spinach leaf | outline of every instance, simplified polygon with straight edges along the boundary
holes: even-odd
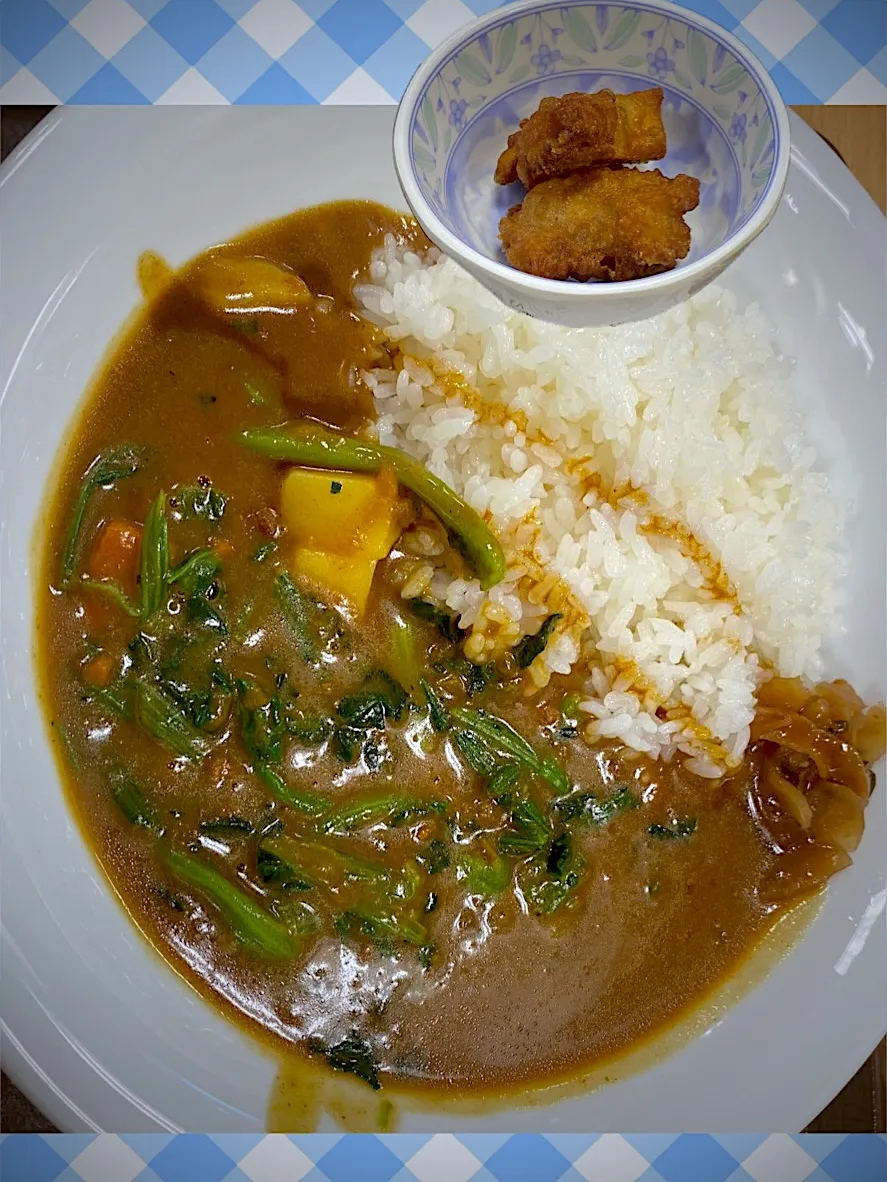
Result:
[[[344,763],[353,763],[362,745],[364,737],[364,732],[356,727],[339,726],[333,732],[333,750],[337,757]]]
[[[466,850],[457,855],[457,877],[465,886],[469,893],[489,897],[494,896],[506,889],[511,879],[511,869],[507,861],[500,855],[490,860],[482,854]]]
[[[499,766],[490,777],[487,784],[487,790],[490,796],[498,803],[506,805],[511,801],[511,790],[517,783],[521,775],[521,770],[518,765],[511,763],[506,763]]]
[[[212,662],[210,669],[210,678],[213,684],[217,686],[225,693],[229,695],[235,693],[235,684],[233,679],[230,674],[226,671],[218,660]]]
[[[565,822],[585,821],[595,825],[605,823],[620,812],[635,808],[641,804],[640,800],[627,783],[617,783],[608,797],[600,800],[592,793],[573,793],[554,802],[553,811]]]
[[[481,709],[466,707],[459,707],[451,711],[456,723],[465,729],[481,744],[491,750],[508,756],[523,767],[551,783],[557,790],[566,791],[569,786],[569,779],[565,771],[554,758],[540,755],[518,732],[502,719]],[[482,774],[491,775],[495,768]]]
[[[271,886],[275,886],[287,891],[305,891],[311,889],[312,884],[296,870],[283,859],[277,856],[261,843],[256,854],[258,873],[263,882]]]
[[[378,1069],[373,1057],[371,1047],[355,1031],[349,1037],[334,1045],[329,1046],[314,1038],[308,1040],[307,1048],[310,1053],[323,1056],[333,1070],[356,1075],[376,1091],[382,1087],[378,1077]]]
[[[221,564],[216,553],[211,549],[200,549],[192,553],[167,575],[167,583],[178,584],[186,597],[189,622],[202,624],[227,636],[227,625],[223,616],[213,604],[223,592],[223,587],[218,577],[221,570]]]
[[[420,619],[433,623],[437,628],[443,638],[453,643],[458,643],[466,633],[457,623],[455,617],[443,609],[428,601],[420,599],[409,600],[409,606],[412,613]]]
[[[151,737],[167,746],[177,754],[195,760],[201,760],[210,750],[210,743],[182,712],[178,705],[163,692],[158,683],[140,678],[133,682],[119,681],[106,687],[91,687],[86,696],[116,716],[137,723]]]
[[[673,840],[686,838],[692,835],[697,830],[697,818],[676,818],[671,826],[665,826],[658,824],[651,825],[648,829],[648,834],[652,837],[662,840]]]
[[[173,700],[187,719],[199,730],[205,729],[214,717],[214,697],[211,689],[197,689],[184,682],[168,678],[159,678],[157,683],[165,694]]]
[[[548,850],[546,861],[546,869],[553,876],[560,877],[566,872],[571,858],[571,841],[568,834],[564,833],[553,840]]]
[[[123,815],[130,823],[155,832],[162,832],[154,807],[150,805],[142,788],[130,774],[121,770],[113,771],[109,779],[109,785],[112,797]]]
[[[542,653],[556,624],[562,617],[562,613],[555,613],[548,616],[537,633],[525,635],[515,647],[513,651],[516,662],[520,668],[526,668]]]
[[[245,707],[241,698],[240,714],[242,739],[252,762],[256,764],[279,763],[282,757],[282,738],[288,732],[281,699],[278,695],[273,695],[270,700],[259,706],[252,708]]]
[[[436,874],[449,867],[452,862],[447,844],[438,837],[430,841],[423,851],[416,855],[416,860],[426,871],[430,875]]]
[[[299,588],[286,572],[281,572],[276,578],[276,590],[278,602],[285,620],[294,639],[300,655],[306,662],[313,663],[318,659],[319,653],[318,643],[313,624],[313,618],[319,608],[316,599]]]
[[[571,902],[576,888],[580,882],[583,862],[574,851],[571,836],[567,833],[562,833],[522,864],[518,872],[518,883],[530,910],[537,915],[549,915]]]
[[[185,595],[204,594],[210,589],[221,569],[221,562],[213,549],[203,548],[192,552],[176,567],[169,571],[166,581],[171,584],[180,583]]]
[[[421,678],[420,685],[428,703],[430,720],[435,731],[442,734],[450,724],[449,716],[439,697],[438,697],[425,678]]]
[[[500,765],[500,759],[475,733],[466,729],[457,729],[454,734],[454,740],[456,745],[474,771],[483,776],[489,778],[495,774]]]
[[[536,804],[528,797],[517,803],[511,813],[510,818],[513,829],[502,833],[499,838],[498,847],[501,853],[521,856],[539,851],[548,845],[551,835],[550,825]]]
[[[468,695],[471,698],[483,692],[489,684],[497,680],[498,674],[495,665],[491,662],[481,664],[465,661],[467,667],[463,671],[463,677]]]
[[[213,488],[209,483],[199,484],[179,486],[174,489],[170,502],[173,508],[178,510],[182,518],[204,518],[212,523],[222,519],[228,499],[225,494]]]
[[[258,776],[271,790],[277,799],[295,809],[312,817],[319,817],[328,807],[328,798],[312,791],[291,786],[284,781],[280,775],[268,766],[259,764],[255,769]]]
[[[323,743],[332,734],[333,724],[329,719],[319,715],[307,715],[299,710],[287,710],[287,731],[301,744],[307,746],[314,746]]]
[[[252,560],[259,563],[263,562],[271,555],[278,550],[278,543],[274,541],[269,541],[260,545],[252,555]]]
[[[396,909],[384,909],[380,902],[375,906],[364,904],[356,904],[340,915],[338,927],[341,934],[358,933],[366,936],[387,952],[396,944],[406,944],[418,947],[426,942],[427,932],[423,924],[412,916],[398,913]]]
[[[85,514],[90,498],[96,489],[109,486],[136,473],[145,461],[146,448],[125,444],[111,447],[95,458],[82,478],[67,535],[61,563],[60,583],[61,589],[68,589],[72,578],[76,559],[76,553]]]
[[[399,870],[378,862],[346,853],[322,842],[290,837],[283,833],[278,832],[263,836],[258,852],[286,864],[299,881],[303,880],[306,884],[336,888],[344,881],[366,882],[393,898],[404,899],[412,897],[418,888],[420,880],[419,872],[409,865]]]
[[[397,681],[382,669],[376,669],[369,674],[358,691],[343,698],[337,705],[337,712],[350,727],[382,730],[387,719],[399,720],[407,706],[409,699],[407,693]]]
[[[84,698],[101,706],[108,712],[118,717],[130,720],[134,719],[132,687],[124,682],[118,681],[104,687],[98,686],[89,688]]]
[[[147,733],[170,748],[177,754],[193,760],[200,760],[208,753],[210,745],[207,740],[157,684],[146,680],[140,680],[136,682],[135,701],[135,719]]]
[[[98,592],[104,595],[131,617],[138,618],[140,614],[140,609],[134,605],[123,591],[115,582],[108,580],[97,580],[90,578],[84,578],[78,583],[81,587]]]

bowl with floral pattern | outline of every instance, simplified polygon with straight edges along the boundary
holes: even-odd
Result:
[[[548,321],[577,327],[623,323],[652,316],[694,294],[719,275],[768,224],[781,201],[790,159],[789,123],[784,103],[763,66],[741,42],[707,18],[661,0],[622,4],[589,3],[585,0],[517,0],[458,30],[422,63],[406,89],[394,124],[395,167],[409,206],[430,239],[510,307]],[[581,283],[540,278],[509,267],[498,237],[498,221],[525,196],[519,183],[502,187],[492,180],[496,161],[509,136],[546,96],[608,88],[619,95],[652,87],[661,86],[668,149],[665,158],[643,167],[659,167],[667,177],[683,172],[700,180],[700,205],[685,217],[691,230],[691,252],[671,271],[630,281]]]

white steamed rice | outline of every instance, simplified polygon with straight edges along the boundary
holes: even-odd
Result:
[[[785,676],[820,677],[820,647],[836,615],[843,560],[836,547],[844,513],[816,466],[788,387],[789,366],[773,347],[767,320],[755,304],[741,310],[732,292],[712,286],[677,308],[652,320],[619,328],[569,330],[511,312],[453,262],[432,252],[424,260],[389,238],[356,295],[367,313],[399,347],[398,368],[365,374],[377,402],[379,439],[408,451],[486,516],[503,544],[510,566],[505,581],[484,594],[475,578],[453,576],[431,534],[420,545],[402,594],[432,596],[460,615],[468,655],[482,661],[536,629],[552,610],[562,615],[546,648],[529,669],[531,688],[578,664],[584,678],[588,738],[616,738],[639,750],[668,759],[680,751],[691,770],[713,777],[739,760],[748,740],[756,687],[771,669]]]

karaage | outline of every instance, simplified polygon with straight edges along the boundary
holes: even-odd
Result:
[[[644,162],[664,158],[666,151],[666,135],[661,116],[663,92],[659,87],[624,95],[616,95],[606,89],[594,94],[575,92],[562,96],[543,98],[536,112],[521,122],[519,130],[509,135],[508,146],[499,158],[495,172],[495,182],[504,185],[519,179],[528,190],[547,178],[564,175],[584,167]]]
[[[500,237],[509,263],[519,270],[550,279],[574,279],[631,280],[670,269],[690,251],[690,230],[681,216],[699,205],[699,181],[684,174],[668,179],[659,171],[601,168],[580,170],[566,177],[549,179],[534,186],[520,206],[514,206],[500,222]]]

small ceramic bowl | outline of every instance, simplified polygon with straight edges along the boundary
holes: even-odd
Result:
[[[603,4],[564,0],[524,0],[496,10],[456,32],[426,59],[410,81],[398,110],[394,133],[395,166],[409,206],[429,237],[510,307],[545,320],[576,327],[624,323],[652,316],[694,294],[715,278],[766,227],[779,205],[790,160],[789,122],[784,103],[762,65],[735,37],[705,18],[666,2]],[[509,136],[546,96],[608,88],[620,94],[654,86],[664,89],[663,118],[669,147],[665,159],[649,164],[671,177],[682,171],[701,181],[700,206],[686,217],[692,233],[691,253],[671,271],[633,281],[580,283],[539,278],[511,268],[498,239],[498,220],[524,197],[522,185],[499,186],[492,180],[496,161]]]

